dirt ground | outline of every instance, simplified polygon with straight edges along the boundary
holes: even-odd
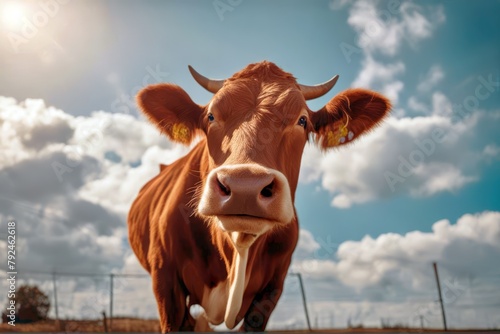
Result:
[[[91,320],[87,321],[77,320],[60,320],[58,325],[55,320],[48,320],[30,324],[18,324],[14,327],[5,323],[0,324],[0,332],[105,332],[106,330],[103,320]],[[154,319],[151,320],[127,318],[121,319],[120,318],[112,320],[112,332],[159,332],[160,328],[158,320]],[[108,329],[109,327],[109,319],[108,322]]]
[[[60,321],[58,325],[55,320],[49,320],[30,324],[18,324],[14,327],[4,323],[0,324],[0,332],[73,332],[106,332],[103,320],[81,321],[83,320],[68,320]],[[115,318],[112,322],[112,332],[153,332],[157,333],[161,330],[157,319],[145,320],[146,319],[123,318]],[[365,328],[361,329],[357,328],[353,329],[313,330],[313,333],[357,334],[368,333],[389,333],[393,334],[414,333],[424,333],[418,329],[389,329]],[[478,333],[485,334],[493,333],[498,334],[500,330],[493,331],[475,330],[450,330],[445,333],[451,333],[474,334]],[[311,333],[308,331],[296,331],[268,331],[274,333],[284,333],[288,334],[301,333]],[[429,333],[440,334],[445,332],[437,330],[426,330],[425,333]],[[107,326],[109,330],[109,319]]]

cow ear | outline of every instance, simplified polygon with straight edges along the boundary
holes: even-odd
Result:
[[[349,89],[340,93],[331,100],[320,110],[316,112],[312,112],[311,118],[314,128],[315,135],[315,140],[323,150],[334,147],[350,143],[380,123],[390,110],[391,105],[388,99],[376,92],[364,89]]]
[[[171,140],[185,144],[189,144],[200,130],[200,116],[203,112],[203,108],[192,101],[188,94],[180,87],[176,85],[163,83],[161,84],[150,85],[140,91],[136,97],[137,103],[141,110],[149,119],[161,132],[166,133]]]

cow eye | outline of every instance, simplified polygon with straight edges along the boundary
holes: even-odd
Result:
[[[210,113],[209,112],[208,117],[209,122],[213,122],[215,119],[212,113]]]
[[[304,128],[308,127],[307,126],[307,118],[304,116],[300,117],[300,118],[298,122],[298,125]]]

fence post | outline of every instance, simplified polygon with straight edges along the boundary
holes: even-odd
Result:
[[[109,331],[112,331],[113,311],[113,286],[114,274],[110,274],[110,305],[109,326]]]
[[[109,332],[108,331],[107,319],[105,311],[102,311],[103,320],[104,330],[105,332]]]
[[[301,294],[304,308],[308,329],[309,331],[313,330],[311,328],[310,320],[308,312],[307,304],[306,299],[305,292],[302,279],[301,273],[293,273],[298,277],[301,290]]]
[[[433,266],[436,280],[438,289],[439,299],[441,306],[443,322],[444,326],[444,330],[447,331],[447,324],[446,319],[444,306],[443,302],[441,289],[438,272],[437,266],[437,262],[433,262]]]
[[[52,274],[53,283],[54,297],[54,301],[56,320],[56,326],[60,327],[60,322],[58,308],[57,288],[56,281],[56,275],[55,270]]]

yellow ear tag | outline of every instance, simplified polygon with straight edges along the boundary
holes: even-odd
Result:
[[[327,135],[327,146],[330,147],[337,146],[337,145],[345,143],[346,139],[345,137],[347,136],[349,132],[347,126],[344,125],[344,126],[337,131],[329,131]]]
[[[327,146],[330,147],[336,146],[338,144],[339,140],[340,137],[338,132],[329,131],[327,135]]]
[[[174,124],[172,128],[171,135],[172,136],[174,140],[184,143],[188,143],[190,138],[190,131],[188,127],[181,123],[177,123],[179,124]]]
[[[344,127],[340,129],[340,134],[339,132],[340,137],[344,137],[348,134],[348,130],[346,126],[344,126]]]

